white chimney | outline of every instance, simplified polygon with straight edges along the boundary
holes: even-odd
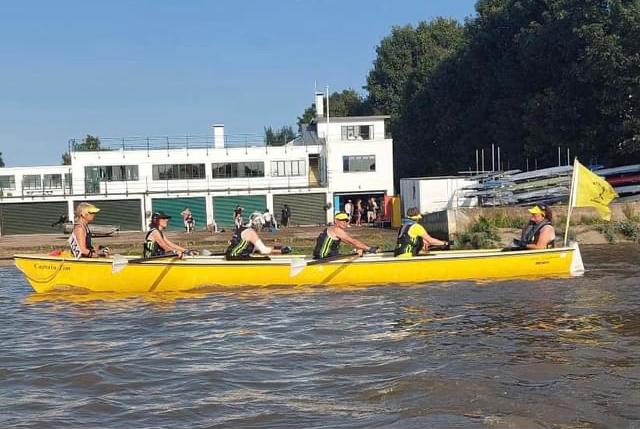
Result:
[[[316,117],[320,118],[325,116],[324,115],[324,94],[321,92],[316,92],[315,95],[315,99]]]
[[[214,148],[224,148],[224,125],[222,124],[215,124],[213,125],[214,137]]]

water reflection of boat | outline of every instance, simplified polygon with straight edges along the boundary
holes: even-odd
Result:
[[[249,261],[228,261],[215,257],[190,257],[183,259],[158,259],[128,264],[122,271],[112,272],[112,259],[67,259],[42,255],[15,255],[15,262],[35,291],[46,292],[63,289],[86,290],[97,292],[131,292],[135,293],[196,290],[203,287],[212,286],[230,287],[251,286],[259,287],[274,285],[288,286],[317,285],[345,286],[387,284],[413,284],[435,281],[478,280],[551,277],[579,275],[584,271],[578,245],[551,249],[505,252],[494,250],[442,251],[409,259],[395,258],[389,255],[375,255],[359,258],[355,257],[319,263],[306,261],[299,273],[293,274],[292,267],[301,261],[297,258],[274,258],[270,260]]]
[[[90,227],[91,232],[94,237],[102,237],[111,236],[118,233],[121,228],[117,225],[107,225],[91,224]],[[73,230],[73,223],[64,223],[63,226],[63,232],[70,235]]]

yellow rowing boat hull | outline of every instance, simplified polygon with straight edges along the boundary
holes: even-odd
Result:
[[[437,281],[474,280],[489,280],[515,278],[565,277],[582,274],[583,268],[579,248],[574,244],[572,247],[529,251],[503,252],[492,250],[435,252],[429,255],[406,259],[374,255],[360,258],[355,257],[305,266],[298,272],[292,269],[292,258],[278,257],[268,261],[225,261],[221,258],[211,257],[194,257],[183,259],[159,259],[130,264],[118,272],[113,272],[111,259],[70,259],[41,255],[15,255],[15,264],[37,293],[71,289],[82,289],[95,292],[115,292],[138,293],[192,290],[209,286],[227,287],[284,285],[288,286],[317,285],[345,286],[387,284],[412,284]]]

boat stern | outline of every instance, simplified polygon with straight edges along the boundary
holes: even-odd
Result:
[[[585,270],[582,259],[581,254],[578,243],[574,241],[570,243],[570,247],[573,249],[572,255],[572,259],[570,269],[570,274],[573,276],[581,276],[584,274]]]

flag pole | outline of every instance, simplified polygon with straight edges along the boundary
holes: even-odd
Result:
[[[563,247],[566,247],[568,242],[568,236],[570,221],[572,210],[574,203],[574,199],[576,183],[577,175],[577,156],[574,160],[571,185],[570,190],[570,194],[567,209],[567,216],[565,229],[564,236]]]

